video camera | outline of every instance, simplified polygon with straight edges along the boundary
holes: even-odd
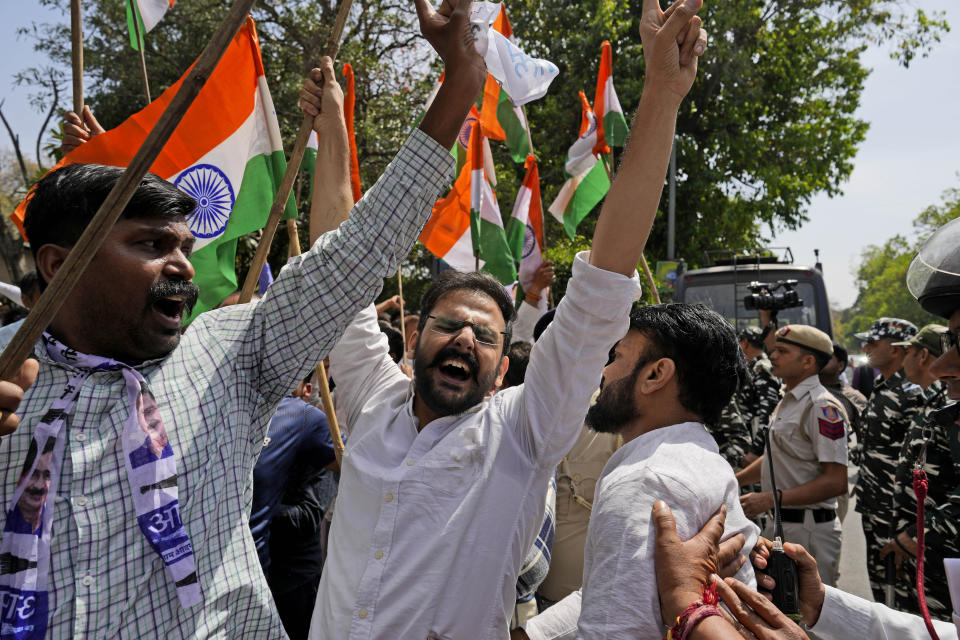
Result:
[[[747,287],[752,293],[744,298],[744,305],[747,310],[760,310],[775,311],[802,306],[803,302],[795,288],[799,282],[793,279],[779,281],[775,283],[751,282]],[[774,293],[781,288],[782,292]]]

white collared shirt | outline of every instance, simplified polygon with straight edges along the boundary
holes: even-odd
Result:
[[[851,637],[873,640],[926,640],[930,637],[922,617],[891,609],[879,603],[871,602],[857,596],[829,586],[825,586],[825,595],[820,615],[816,624],[809,628],[812,637],[822,640],[846,640]],[[957,629],[953,624],[933,619],[934,627],[941,640],[955,639],[959,636]]]
[[[639,280],[593,267],[586,252],[577,256],[567,291],[552,325],[533,348],[524,385],[502,391],[461,415],[437,418],[418,432],[412,408],[413,386],[389,358],[386,339],[379,330],[372,307],[360,313],[329,357],[344,421],[351,426],[327,557],[311,626],[311,640],[427,638],[465,640],[507,637],[518,572],[540,526],[548,480],[561,458],[573,445],[612,345],[627,333],[629,308],[639,292]]]
[[[611,456],[597,485],[596,498],[591,514],[586,543],[583,586],[527,623],[526,631],[531,640],[555,640],[590,639],[627,640],[662,638],[666,630],[662,620],[655,571],[653,525],[650,518],[653,502],[663,499],[673,512],[680,540],[687,540],[695,535],[722,503],[727,506],[723,540],[742,532],[747,539],[742,552],[748,555],[757,541],[759,528],[746,518],[740,505],[737,481],[728,463],[720,456],[714,440],[700,423],[688,422],[650,431],[628,442]],[[756,583],[752,566],[747,562],[734,576],[755,589]]]

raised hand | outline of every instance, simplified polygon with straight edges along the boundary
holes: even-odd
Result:
[[[19,425],[19,417],[14,413],[18,408],[25,390],[31,386],[37,377],[39,366],[37,360],[31,358],[24,362],[13,379],[8,381],[0,381],[0,436],[8,435],[14,432]]]
[[[105,132],[92,113],[89,107],[84,105],[81,116],[71,111],[65,113],[62,127],[63,133],[61,148],[62,154],[66,155],[95,136]]]
[[[486,79],[486,65],[476,49],[469,19],[473,0],[444,0],[439,10],[434,10],[428,0],[415,0],[418,17],[422,34],[436,51],[444,62],[449,80],[452,74],[456,77],[467,76],[481,86]]]
[[[702,6],[702,0],[678,0],[665,11],[660,9],[659,0],[644,0],[640,31],[646,68],[646,84],[671,93],[679,102],[690,90],[696,75],[698,58],[706,51],[707,33],[701,26],[701,20],[696,14]]]
[[[307,115],[314,117],[314,130],[318,132],[331,126],[338,127],[346,127],[343,112],[343,92],[336,79],[331,58],[324,56],[321,61],[321,67],[312,69],[304,80],[299,102],[301,110]]]

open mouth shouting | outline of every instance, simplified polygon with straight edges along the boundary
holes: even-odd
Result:
[[[471,380],[476,382],[476,375],[479,365],[475,357],[469,353],[463,353],[451,348],[444,348],[435,358],[432,366],[436,369],[442,382],[449,386],[459,388]]]
[[[199,290],[192,282],[182,281],[163,281],[151,287],[148,296],[148,305],[153,312],[160,325],[167,329],[174,330],[179,330],[185,315],[191,311],[197,300]]]

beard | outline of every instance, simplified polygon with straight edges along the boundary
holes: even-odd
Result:
[[[601,384],[601,391],[595,402],[589,409],[586,415],[585,424],[596,432],[603,433],[619,433],[629,422],[638,417],[639,413],[635,405],[635,394],[634,390],[639,368],[636,368],[632,374],[606,385]]]
[[[418,348],[414,355],[414,384],[416,393],[429,409],[440,416],[456,415],[461,414],[482,401],[494,387],[497,373],[496,369],[479,375],[479,363],[473,354],[460,351],[451,347],[445,347],[439,351],[430,363],[426,363]],[[436,373],[440,363],[450,358],[458,358],[465,363],[474,382],[471,388],[469,382],[461,389],[455,390],[444,387],[444,382],[436,379]]]

